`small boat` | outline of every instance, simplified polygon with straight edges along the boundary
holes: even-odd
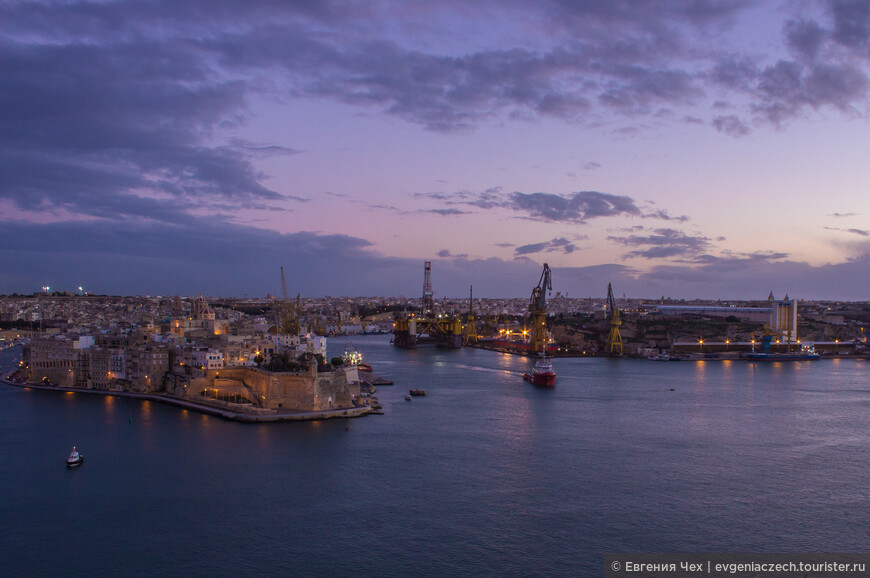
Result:
[[[405,400],[407,401],[411,401],[412,400],[412,396],[410,394],[406,394],[405,396]]]
[[[84,459],[83,454],[78,451],[75,446],[74,446],[71,452],[66,460],[66,464],[67,468],[75,468],[79,466],[83,463]]]
[[[358,371],[368,372],[372,372],[373,370],[371,365],[366,363],[360,362],[361,363],[357,363],[357,367]]]
[[[527,381],[535,385],[547,387],[551,387],[555,385],[556,375],[550,362],[546,357],[546,350],[542,349],[541,357],[535,364],[532,374],[524,373],[523,378]]]
[[[428,392],[424,389],[411,389],[409,392],[411,396],[426,396]]]

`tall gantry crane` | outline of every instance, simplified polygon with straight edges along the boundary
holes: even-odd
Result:
[[[532,329],[531,336],[531,346],[533,351],[538,351],[544,348],[549,342],[546,329],[546,318],[547,312],[546,291],[552,291],[551,275],[551,271],[547,263],[544,263],[543,271],[538,284],[532,291],[529,307],[531,318]]]
[[[285,275],[283,266],[280,267],[283,297],[279,309],[278,322],[276,326],[276,332],[284,334],[299,335],[299,330],[298,312],[299,306],[299,297],[297,297],[297,310],[294,312],[289,300]]]
[[[608,353],[622,355],[623,351],[623,344],[619,328],[621,324],[620,315],[614,299],[611,282],[608,286],[606,309],[607,307],[607,318],[610,323],[610,328],[606,342],[606,350]]]

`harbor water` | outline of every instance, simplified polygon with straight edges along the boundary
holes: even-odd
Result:
[[[555,358],[557,382],[554,389],[538,389],[521,379],[532,359],[475,349],[395,350],[386,335],[354,338],[353,343],[379,375],[396,381],[376,391],[386,414],[350,420],[261,424],[236,423],[157,403],[76,393],[66,394],[0,385],[0,530],[5,576],[193,576],[284,575],[351,576],[536,575],[601,576],[605,552],[864,552],[870,515],[867,484],[870,461],[870,367],[864,359],[781,363],[659,361],[592,358]],[[84,466],[68,471],[63,463],[74,444],[85,456]],[[18,348],[0,353],[0,367],[5,375],[21,354]],[[350,340],[331,339],[330,356],[338,356]],[[404,400],[410,388],[426,388],[428,396]]]

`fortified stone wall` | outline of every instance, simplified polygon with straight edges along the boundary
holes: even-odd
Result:
[[[238,368],[225,368],[217,372],[220,380],[229,379],[244,382],[260,398],[257,404],[273,409],[295,409],[309,411],[333,408],[342,408],[353,407],[353,399],[359,395],[359,383],[355,376],[356,370],[345,370],[340,368],[334,371],[317,374],[314,370],[307,373],[272,373],[256,368],[240,367]],[[191,395],[198,393],[192,383],[189,388]],[[212,377],[212,388],[216,377]]]
[[[253,406],[281,410],[294,410],[309,411],[348,408],[354,407],[354,399],[359,396],[359,380],[356,368],[338,368],[334,371],[318,373],[314,370],[304,373],[274,373],[251,367],[232,367],[208,372],[205,377],[168,373],[164,382],[168,393],[193,400],[199,399],[205,390],[215,388],[227,393],[236,393],[252,399]]]

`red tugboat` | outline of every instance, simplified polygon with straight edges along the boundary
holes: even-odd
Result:
[[[556,375],[550,362],[546,357],[546,350],[542,349],[541,357],[536,362],[532,374],[524,373],[523,376],[525,380],[535,385],[545,387],[552,387],[555,385]]]

